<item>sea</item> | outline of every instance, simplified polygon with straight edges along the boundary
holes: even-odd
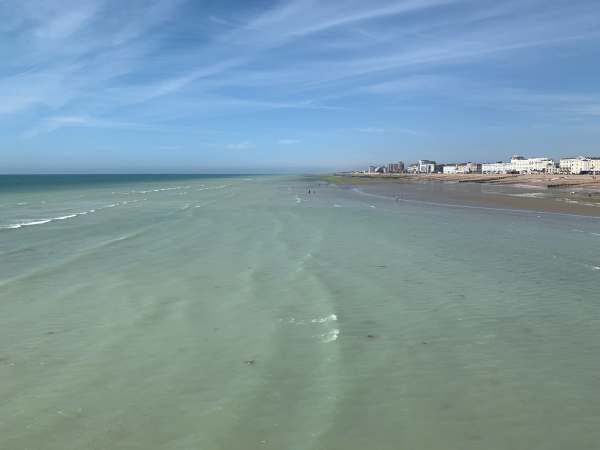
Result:
[[[0,448],[10,450],[126,449],[277,450],[579,450],[600,448],[600,220],[594,217],[416,201],[371,192],[360,186],[337,186],[309,176],[207,175],[47,175],[0,177]]]

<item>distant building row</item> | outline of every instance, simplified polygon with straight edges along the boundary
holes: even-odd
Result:
[[[398,173],[405,173],[405,167],[404,162],[400,161],[398,162],[390,163],[386,166],[387,165],[375,166],[370,166],[368,170],[364,173],[373,174]]]
[[[434,173],[455,174],[481,173],[488,174],[600,174],[600,157],[583,156],[562,158],[558,164],[549,158],[526,158],[515,154],[509,162],[483,163],[477,163],[471,162],[463,163],[439,164],[431,160],[421,160],[406,167],[402,161],[380,166],[371,166],[363,173],[372,174],[388,174],[407,173],[430,174]]]
[[[556,174],[600,174],[600,157],[580,156],[576,157],[562,158],[558,164],[551,159],[547,158],[525,158],[521,156],[513,156],[509,162],[486,163],[482,164],[482,173],[491,174],[506,174],[510,173],[525,174],[537,174],[541,173]]]

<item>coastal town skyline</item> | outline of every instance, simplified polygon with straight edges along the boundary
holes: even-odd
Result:
[[[352,170],[352,173],[373,175],[382,174],[400,174],[404,173],[411,174],[474,174],[478,173],[487,174],[572,174],[576,175],[583,174],[600,174],[600,156],[580,155],[560,158],[556,161],[548,157],[527,157],[520,155],[513,155],[509,161],[481,162],[470,161],[466,162],[439,162],[427,159],[420,159],[416,162],[407,165],[404,161],[400,160],[378,165],[370,165],[365,169]]]

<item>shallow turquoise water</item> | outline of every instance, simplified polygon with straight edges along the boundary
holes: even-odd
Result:
[[[0,178],[0,449],[361,449],[596,449],[600,434],[600,220],[573,216],[449,207],[398,201],[295,177],[76,177]]]

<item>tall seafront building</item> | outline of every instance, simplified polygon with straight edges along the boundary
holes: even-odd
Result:
[[[561,158],[560,163],[560,168],[561,172],[573,174],[600,174],[600,157],[582,156],[574,157]]]
[[[443,165],[443,174],[462,174],[477,173],[481,173],[481,169],[482,165],[479,163],[467,162],[469,163],[447,164]]]
[[[397,161],[399,162],[389,163],[387,169],[389,174],[390,173],[400,173],[404,172],[405,167],[403,161]]]
[[[525,174],[548,173],[557,173],[558,169],[555,163],[552,159],[543,157],[528,158],[518,155],[514,155],[509,162],[483,163],[481,168],[483,173],[488,174],[501,174],[512,173]]]
[[[435,173],[436,171],[436,162],[431,160],[419,160],[418,163],[418,172],[421,173]]]

